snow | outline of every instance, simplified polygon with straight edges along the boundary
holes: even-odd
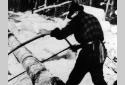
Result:
[[[8,29],[10,29],[16,36],[20,41],[21,42],[23,42],[30,39],[35,36],[39,34],[41,29],[43,29],[52,30],[57,27],[63,28],[70,20],[67,19],[55,18],[48,17],[43,15],[31,14],[32,13],[28,11],[24,13],[18,13],[8,12],[11,14],[19,15],[19,17],[12,17],[12,19],[8,20]],[[45,36],[45,37],[39,39],[25,46],[40,60],[46,59],[47,58],[60,51],[69,46],[67,42],[64,40],[56,40],[56,39],[49,36]],[[104,18],[105,14],[103,10],[100,9],[87,6],[84,6],[86,12],[92,14],[96,17],[97,17],[100,22],[104,32],[105,40],[106,43],[105,44],[108,51],[108,56],[112,59],[115,57],[117,57],[117,26],[112,25],[108,22],[104,20]],[[47,62],[44,63],[44,64],[49,71],[50,72],[54,75],[57,76],[65,82],[67,81],[69,75],[75,64],[75,62],[77,58],[76,54],[71,51],[72,50],[67,50],[59,55],[57,55],[61,57],[61,56],[69,54],[69,58],[67,59],[60,58],[59,60],[55,60]],[[110,60],[107,58],[105,63],[104,66],[104,75],[105,79],[108,83],[108,85],[112,85],[112,84],[116,79],[117,81],[117,74],[110,68],[117,68],[117,64],[115,62],[115,64]],[[13,74],[10,76],[8,74],[8,79],[9,79],[18,74],[24,71],[24,70],[21,64],[18,63],[14,57],[13,54],[10,54],[8,60],[8,67],[9,71]],[[8,83],[8,85],[27,85],[31,85],[30,81],[29,84],[24,83],[24,81],[29,81],[29,79],[25,73],[24,75],[20,76]],[[81,85],[93,85],[92,82],[91,77],[89,73],[87,73],[80,84]],[[79,43],[75,40],[73,35],[67,38],[72,44],[76,44]],[[19,22],[15,22],[14,19],[21,21]]]

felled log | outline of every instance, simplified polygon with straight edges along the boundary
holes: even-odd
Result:
[[[63,81],[61,81],[58,77],[54,77],[45,67],[41,62],[40,64],[40,61],[35,57],[34,56],[26,47],[22,47],[18,49],[13,52],[13,54],[17,57],[19,61],[23,66],[29,76],[31,80],[33,85],[56,85],[54,84],[59,85],[64,85]],[[12,49],[19,45],[20,45],[20,41],[12,34],[7,38],[9,38],[8,43],[9,45]]]

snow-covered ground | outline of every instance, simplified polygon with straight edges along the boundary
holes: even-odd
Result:
[[[39,34],[41,29],[53,30],[54,28],[59,27],[61,28],[65,26],[69,20],[67,19],[56,18],[52,18],[42,15],[34,14],[30,14],[32,13],[28,11],[24,13],[16,13],[10,12],[10,14],[20,15],[18,16],[14,16],[10,18],[12,19],[8,19],[8,29],[9,29],[13,32],[20,42],[23,42],[30,39],[35,36]],[[114,58],[115,56],[117,59],[117,26],[115,25],[111,25],[109,22],[105,21],[105,17],[104,19],[105,14],[103,10],[87,6],[85,6],[85,11],[89,13],[95,15],[93,16],[97,17],[100,22],[104,32],[105,40],[106,43],[105,44],[108,51],[108,54],[109,58],[107,58],[105,63],[104,66],[104,75],[105,79],[108,83],[108,85],[112,85],[112,84],[116,79],[117,81],[117,75],[118,74],[114,73],[113,69],[117,71],[117,63],[115,63],[112,61]],[[56,39],[51,37],[48,35],[33,42],[26,45],[26,46],[34,55],[36,57],[40,60],[41,60],[45,59],[62,50],[69,46],[67,42],[64,40],[56,40]],[[62,59],[45,62],[44,64],[49,71],[54,75],[57,76],[65,82],[66,82],[70,73],[73,68],[74,65],[77,58],[77,55],[70,50],[68,50],[58,55],[60,57],[64,55],[69,56],[68,59],[60,58]],[[24,70],[21,64],[18,63],[13,54],[10,54],[8,60],[8,69],[11,73],[13,75],[8,75],[8,79],[9,79],[24,71]],[[22,82],[26,81],[30,81],[26,74],[24,74],[9,82],[8,81],[8,85],[31,85],[31,82],[28,84]],[[92,82],[90,74],[88,72],[85,77],[80,84],[81,85],[93,85]],[[69,36],[68,39],[72,44],[76,44],[77,43],[75,40],[73,35],[71,36]]]

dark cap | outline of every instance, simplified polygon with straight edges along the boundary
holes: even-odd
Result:
[[[71,7],[70,5],[69,11],[83,11],[84,9],[84,7],[79,5],[78,3],[72,2],[71,3]]]
[[[71,5],[69,9],[69,13],[67,17],[67,18],[72,19],[71,17],[76,11],[80,11],[79,12],[84,10],[84,7],[79,5],[78,3],[72,2],[71,1]]]

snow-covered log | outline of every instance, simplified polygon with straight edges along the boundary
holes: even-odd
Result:
[[[58,84],[64,85],[63,81],[62,81],[57,77],[52,76],[52,74],[48,71],[47,70],[44,65],[43,66],[41,62],[40,64],[40,61],[35,57],[33,55],[26,47],[21,47],[23,48],[20,48],[15,51],[14,50],[14,54],[18,59],[23,66],[27,73],[31,79],[33,85],[51,85],[56,84],[60,85]],[[12,49],[13,48],[20,44],[20,43],[16,37],[11,34],[9,38],[9,45]],[[25,83],[29,83],[25,85],[32,85],[28,82],[30,81],[25,81]]]

